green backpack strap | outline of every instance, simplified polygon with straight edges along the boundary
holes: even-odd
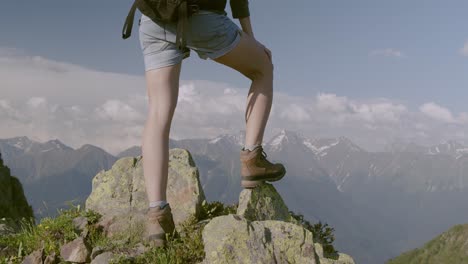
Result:
[[[123,27],[122,34],[122,38],[125,39],[129,38],[131,35],[134,19],[135,14],[137,7],[136,1],[135,1],[132,6],[128,14]]]
[[[177,10],[178,14],[177,18],[177,22],[176,45],[178,49],[183,50],[186,46],[186,32],[188,25],[188,15],[189,17],[188,9],[188,5],[187,0],[182,0]],[[129,38],[131,35],[136,9],[138,8],[137,1],[139,0],[135,0],[128,14],[123,27],[122,32],[122,38],[125,39]]]
[[[177,26],[176,45],[179,50],[183,50],[185,48],[186,44],[186,30],[188,26],[188,10],[187,1],[182,1],[182,2],[178,8],[178,17]]]

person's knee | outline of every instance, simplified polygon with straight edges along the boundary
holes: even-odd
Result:
[[[248,78],[253,81],[262,78],[273,78],[273,64],[268,56],[267,56],[266,53],[262,54],[261,59],[257,60],[257,62],[255,66],[246,74],[247,78]]]
[[[274,67],[272,63],[269,59],[270,58],[266,58],[262,60],[262,61],[259,65],[247,73],[247,77],[253,81],[257,79],[264,78],[273,78],[273,75]]]

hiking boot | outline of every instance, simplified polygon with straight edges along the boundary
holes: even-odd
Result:
[[[266,181],[272,182],[277,181],[283,178],[286,172],[285,167],[280,163],[272,163],[266,159],[267,155],[264,151],[261,145],[251,151],[242,149],[240,153],[241,169],[241,184],[243,188],[254,188]]]
[[[165,246],[166,242],[166,234],[173,235],[175,230],[175,226],[172,215],[170,205],[166,204],[162,209],[160,206],[152,207],[148,207],[146,214],[146,228],[144,236],[144,240],[152,246],[156,247]]]

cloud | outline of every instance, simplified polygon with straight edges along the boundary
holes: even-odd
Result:
[[[397,57],[399,58],[406,57],[401,51],[391,48],[388,48],[384,49],[378,49],[374,50],[369,53],[370,56],[376,56],[393,57]]]
[[[144,117],[142,113],[139,112],[129,105],[121,101],[117,100],[107,100],[104,104],[100,106],[95,109],[95,114],[100,118],[104,120],[114,121],[119,122],[126,123],[136,121],[143,121]]]
[[[5,51],[0,50],[0,79],[2,79],[0,106],[0,138],[5,138],[24,135],[34,139],[44,141],[56,138],[75,148],[87,143],[99,146],[113,154],[132,146],[140,145],[149,105],[143,76],[137,76],[96,71],[78,66],[25,55],[11,50]],[[386,98],[353,98],[346,96],[323,92],[310,97],[304,96],[295,96],[275,91],[274,100],[265,132],[264,140],[266,141],[277,132],[284,128],[298,131],[310,137],[328,136],[347,136],[363,147],[370,150],[379,148],[393,138],[412,138],[426,143],[452,139],[468,142],[468,134],[462,131],[468,131],[468,112],[455,113],[433,102],[427,102],[415,110],[409,109],[405,104]],[[180,80],[178,103],[172,121],[170,137],[174,139],[193,138],[212,138],[224,133],[237,133],[241,130],[245,130],[245,115],[246,101],[249,87],[236,87],[229,84],[198,80]]]
[[[317,104],[318,109],[322,111],[328,111],[338,113],[349,111],[349,103],[347,98],[345,97],[340,97],[334,94],[320,93],[319,93],[316,98]]]
[[[34,108],[38,108],[43,107],[47,104],[47,100],[43,97],[31,97],[26,103],[29,107]]]
[[[451,123],[455,121],[451,112],[451,111],[432,102],[431,102],[421,105],[419,109],[422,113],[436,120],[444,122]]]
[[[460,50],[461,51],[459,51],[462,56],[468,56],[468,40],[467,40],[464,45]]]
[[[420,111],[428,117],[443,123],[464,124],[468,124],[468,113],[464,112],[459,113],[456,117],[449,109],[448,109],[437,104],[433,102],[429,102],[424,104],[419,107]]]
[[[334,114],[334,118],[342,120],[360,120],[373,123],[373,122],[390,123],[398,122],[401,115],[403,115],[408,109],[402,104],[393,103],[387,100],[376,100],[372,102],[360,102],[341,96],[341,97],[334,94],[321,93],[317,95],[316,100],[317,109],[322,112]]]
[[[311,117],[306,107],[296,104],[290,104],[288,107],[283,109],[279,115],[279,118],[285,119],[285,120],[293,122],[303,122],[308,121],[312,118]]]

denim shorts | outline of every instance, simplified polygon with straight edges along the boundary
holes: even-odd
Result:
[[[195,51],[201,59],[215,59],[225,54],[234,48],[240,40],[242,30],[227,16],[226,12],[221,12],[201,10],[189,17],[186,32],[186,48],[182,50],[178,50],[175,44],[176,40],[176,23],[165,23],[156,19],[151,20],[148,16],[142,15],[139,24],[139,38],[144,60],[145,68],[146,71],[177,64],[186,58],[190,56],[190,50]]]

